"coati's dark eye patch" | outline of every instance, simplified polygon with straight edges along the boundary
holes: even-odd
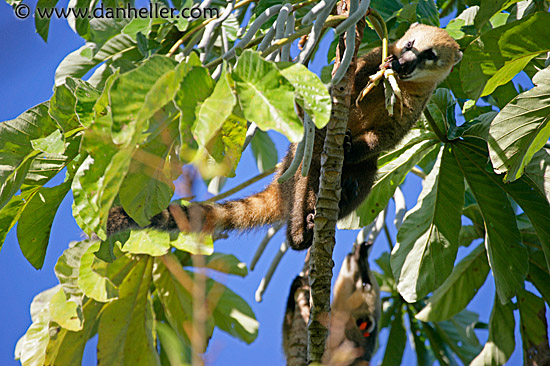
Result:
[[[435,53],[434,53],[432,49],[429,49],[423,52],[424,58],[428,60],[432,60],[432,61],[436,59],[437,57]]]
[[[405,47],[406,50],[412,50],[412,49],[414,45],[414,40],[412,41],[408,41]]]

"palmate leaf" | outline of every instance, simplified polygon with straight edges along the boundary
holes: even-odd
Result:
[[[402,304],[395,309],[392,320],[390,323],[390,330],[388,339],[392,341],[387,343],[383,360],[380,366],[397,366],[401,365],[407,341],[407,336],[405,327],[403,323],[403,317]]]
[[[93,68],[101,63],[116,57],[123,57],[129,61],[136,61],[143,58],[137,49],[134,39],[124,34],[120,34],[107,41],[99,50],[95,50],[95,44],[89,43],[74,51],[65,57],[56,69],[55,78],[55,84],[59,85],[63,84],[67,76],[78,78],[82,77]]]
[[[112,119],[112,125],[111,129],[113,141],[117,144],[125,144],[131,141],[140,142],[138,136],[142,133],[143,126],[147,119],[153,115],[156,111],[166,104],[170,100],[161,91],[154,87],[159,78],[166,73],[173,70],[176,65],[175,61],[167,57],[155,55],[148,60],[136,69],[120,75],[113,83],[109,91],[109,95]],[[177,84],[175,79],[173,83],[174,89]],[[159,80],[164,87],[164,80]],[[173,92],[166,93],[173,97]]]
[[[137,258],[133,267],[119,287],[119,296],[117,300],[110,303],[103,309],[98,328],[98,365],[160,365],[160,360],[156,351],[155,336],[153,326],[154,322],[153,311],[149,292],[149,288],[152,281],[153,258],[148,256]]]
[[[465,365],[469,364],[480,352],[482,348],[474,331],[474,326],[478,321],[478,315],[470,311],[464,310],[450,319],[442,322],[434,323],[434,328],[439,334],[450,348],[460,359]]]
[[[332,104],[330,99],[330,95],[326,87],[316,75],[310,71],[303,64],[287,63],[278,63],[277,66],[283,76],[292,84],[296,91],[297,100],[300,101],[304,109],[311,117],[317,128],[323,128],[329,121]]]
[[[53,221],[58,208],[64,198],[70,189],[70,183],[66,182],[54,187],[42,187],[37,191],[26,205],[25,209],[20,216],[17,228],[17,235],[19,244],[23,254],[28,261],[37,269],[41,268],[44,262],[46,251],[49,241],[50,233]]]
[[[46,102],[32,108],[25,112],[15,119],[10,121],[6,121],[0,124],[0,209],[4,206],[19,189],[25,178],[31,166],[33,160],[39,155],[40,151],[34,150],[31,141],[37,139],[45,137],[51,134],[57,127],[54,121],[48,114],[48,103]]]
[[[31,304],[31,318],[33,322],[25,334],[18,341],[15,350],[15,359],[20,360],[22,366],[35,366],[44,365],[46,356],[46,350],[49,340],[49,324],[51,319],[49,310],[51,300],[53,296],[60,289],[56,286],[42,292],[35,296]]]
[[[529,63],[529,61],[539,54],[550,50],[550,38],[538,36],[545,33],[547,25],[550,20],[550,14],[546,12],[538,12],[519,21],[512,22],[484,33],[470,44],[464,53],[460,69],[460,78],[465,91],[471,99],[477,99],[482,96],[488,95],[500,85],[504,85],[508,82]]]
[[[410,139],[406,139],[395,151],[379,159],[379,166],[377,178],[367,198],[358,208],[354,214],[342,219],[338,223],[338,228],[343,229],[356,229],[370,224],[379,213],[384,209],[397,188],[411,169],[427,154],[437,147],[437,142],[431,139],[432,133],[420,133],[419,137],[414,132]],[[410,146],[410,141],[414,141],[417,143]]]
[[[398,233],[396,245],[392,251],[391,262],[394,277],[397,281],[397,287],[400,293],[407,302],[414,302],[423,297],[443,283],[452,270],[459,244],[458,242],[461,225],[461,219],[464,196],[464,182],[455,159],[450,150],[450,146],[443,146],[436,164],[426,179],[416,206],[408,212]]]
[[[524,354],[524,360],[529,360],[534,362],[534,364],[543,364],[548,358],[550,351],[548,340],[548,328],[546,316],[546,308],[544,300],[537,296],[526,290],[521,290],[518,294],[518,306],[520,318],[520,328]]]
[[[275,145],[267,133],[261,130],[257,130],[255,135],[251,142],[251,148],[254,155],[257,167],[260,172],[263,172],[272,168],[276,165],[279,160],[277,152]]]
[[[494,274],[496,288],[501,302],[505,303],[514,296],[517,290],[522,287],[528,270],[528,254],[526,249],[523,245],[521,235],[518,229],[514,212],[505,192],[490,179],[494,174],[486,171],[487,155],[483,150],[477,150],[476,140],[467,140],[453,145],[453,152],[460,168],[478,204],[485,223],[486,236],[485,241],[490,264]]]
[[[302,125],[294,110],[295,89],[289,81],[282,75],[273,62],[263,60],[258,53],[246,49],[241,55],[231,75],[235,83],[238,99],[246,119],[255,122],[263,131],[273,129],[283,134],[292,142],[297,142],[302,138],[303,130]]]
[[[429,321],[436,322],[449,319],[464,309],[475,295],[486,279],[490,269],[484,244],[480,244],[457,264],[450,275],[440,287],[435,290],[430,298],[426,301],[426,305],[416,316],[417,319],[425,322]]]
[[[525,167],[529,162],[534,154],[543,147],[550,137],[550,67],[536,74],[533,80],[537,85],[533,88],[518,95],[500,111],[491,124],[489,131],[488,143],[490,156],[496,173],[506,173],[505,180],[509,182],[518,179],[523,173]]]
[[[470,364],[473,366],[498,365],[504,365],[514,351],[515,345],[515,339],[514,335],[515,321],[513,313],[513,305],[509,303],[503,306],[495,293],[495,299],[489,322],[489,337],[481,352]]]
[[[521,0],[499,0],[495,1],[482,1],[480,8],[475,18],[474,24],[477,29],[482,29],[482,26],[492,17],[496,14],[507,8],[511,5],[520,1]]]
[[[525,173],[523,176],[525,180],[529,182],[530,185],[538,188],[539,192],[545,196],[547,200],[550,204],[550,149],[546,148],[543,148],[533,155],[533,157],[530,162],[525,168]]]

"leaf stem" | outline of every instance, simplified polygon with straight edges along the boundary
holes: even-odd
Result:
[[[441,142],[448,142],[447,138],[439,128],[436,123],[435,120],[427,108],[423,112],[425,116],[428,123],[433,131]]]

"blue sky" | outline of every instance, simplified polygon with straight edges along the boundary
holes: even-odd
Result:
[[[2,53],[0,60],[0,121],[12,119],[31,107],[50,98],[53,90],[55,69],[65,56],[83,44],[83,40],[75,35],[64,20],[52,20],[49,38],[50,43],[46,44],[35,32],[34,19],[19,20],[13,14],[11,7],[0,1],[0,49]],[[281,327],[289,285],[302,267],[304,252],[288,252],[283,259],[261,303],[255,303],[254,294],[258,285],[280,244],[284,239],[280,232],[271,243],[254,272],[244,279],[223,276],[222,281],[246,300],[252,307],[260,323],[259,338],[249,346],[216,330],[206,355],[207,365],[284,365],[281,342]],[[32,298],[39,292],[57,284],[53,269],[58,257],[71,241],[82,239],[82,235],[71,214],[72,198],[69,194],[62,204],[53,225],[50,243],[43,268],[37,272],[23,257],[17,243],[15,228],[10,232],[0,254],[0,293],[4,294],[0,307],[0,365],[10,366],[20,364],[12,358],[15,344],[31,323],[29,309]],[[265,231],[260,230],[249,234],[232,235],[230,239],[218,241],[215,246],[216,251],[231,253],[248,263]],[[493,302],[493,282],[490,276],[485,285],[469,308],[481,314],[480,320],[487,322]],[[338,273],[343,258],[350,249],[357,233],[348,231],[338,231],[334,258],[336,265],[334,273]],[[245,152],[237,173],[238,179],[230,179],[226,185],[228,189],[257,174],[250,149]],[[411,175],[406,180],[404,188],[408,208],[412,208],[421,189],[421,180]],[[95,365],[95,347],[93,343],[85,350],[84,365]],[[381,252],[389,250],[385,238],[380,236],[373,251],[373,257],[377,258]],[[509,365],[521,365],[521,342],[518,335],[516,350]],[[287,143],[281,136],[272,134],[279,150],[279,157],[283,156]],[[239,195],[261,190],[271,179],[267,177]],[[408,345],[403,365],[412,365],[416,363],[414,353]],[[313,70],[318,72],[325,59],[314,61]],[[198,199],[204,198],[205,187],[197,187]],[[384,346],[388,331],[383,331],[380,342]],[[383,355],[378,353],[373,361],[374,366]],[[486,332],[480,332],[480,340],[485,341]],[[466,252],[461,248],[458,256],[463,257]],[[393,227],[390,234],[395,238]]]

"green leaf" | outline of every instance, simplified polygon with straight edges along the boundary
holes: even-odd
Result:
[[[419,0],[416,6],[417,17],[421,23],[439,27],[440,23],[439,18],[439,14],[438,10],[434,1],[430,0]]]
[[[115,299],[118,295],[118,291],[115,285],[104,273],[100,273],[99,270],[101,267],[105,267],[106,263],[97,259],[94,253],[100,248],[100,242],[95,242],[88,247],[85,253],[81,255],[78,279],[78,286],[86,296],[99,302],[107,302]],[[119,262],[125,260],[119,258]]]
[[[526,66],[532,59],[541,53],[550,51],[550,38],[538,36],[545,33],[547,25],[550,21],[550,14],[546,12],[538,12],[519,21],[512,22],[504,26],[496,28],[485,33],[471,43],[465,51],[460,70],[461,81],[465,91],[472,99],[477,99],[481,96],[489,95],[500,85],[504,85]]]
[[[179,233],[177,237],[171,241],[171,245],[180,250],[188,252],[192,254],[198,254],[209,255],[213,253],[213,240],[211,236],[202,234],[192,233]]]
[[[50,305],[51,298],[60,288],[56,286],[42,292],[35,296],[31,304],[31,315],[32,323],[25,334],[18,340],[15,351],[15,359],[20,360],[22,366],[35,366],[44,365],[46,354],[46,350],[49,341]]]
[[[464,181],[449,146],[443,146],[436,164],[425,180],[417,205],[408,212],[398,233],[396,246],[392,249],[391,260],[391,265],[394,277],[397,281],[397,287],[400,293],[407,302],[414,302],[422,298],[442,284],[452,270],[459,244],[459,234],[461,226],[461,218],[464,199]]]
[[[62,85],[55,86],[54,93],[50,101],[49,113],[65,133],[82,126],[90,126],[93,116],[92,111],[95,103],[100,94],[99,91],[88,83],[79,79],[67,77]]]
[[[317,128],[321,129],[329,122],[332,105],[329,92],[318,76],[309,70],[303,64],[287,63],[278,63],[277,66],[281,73],[292,85],[295,89],[297,99],[305,110],[311,117]]]
[[[61,154],[65,151],[64,140],[60,130],[55,130],[51,134],[43,138],[35,139],[36,140],[31,140],[31,144],[34,150],[35,150],[50,154]]]
[[[119,289],[119,298],[106,306],[103,311],[99,323],[98,332],[99,336],[97,350],[98,365],[160,365],[159,357],[156,351],[153,313],[149,291],[152,280],[152,269],[154,259],[148,256],[141,256],[135,261],[135,265],[122,282]]]
[[[207,164],[197,164],[202,176],[208,178],[216,176],[226,176],[231,177],[235,176],[235,170],[242,154],[242,147],[246,137],[247,125],[247,121],[239,115],[238,107],[233,111],[237,114],[231,114],[227,120],[223,124],[221,128],[208,144],[207,149],[210,155],[206,157]]]
[[[186,161],[193,159],[188,148],[196,144],[193,138],[192,128],[197,118],[196,113],[200,105],[212,92],[214,88],[214,81],[210,76],[208,70],[200,66],[196,67],[192,67],[183,79],[175,97],[175,104],[181,113],[179,123],[180,139],[182,143],[180,154]],[[192,58],[189,62],[193,62]]]
[[[87,320],[83,324],[82,331],[74,332],[64,328],[56,327],[51,327],[50,330],[55,332],[56,336],[50,339],[46,352],[46,365],[67,366],[72,366],[81,364],[84,350],[87,342],[95,333],[97,328],[98,315],[105,304],[88,299],[82,307],[83,318]]]
[[[273,62],[263,60],[256,51],[246,50],[240,56],[232,74],[239,101],[246,119],[254,122],[263,130],[273,129],[285,135],[292,142],[298,142],[302,138],[303,130],[302,125],[296,114],[294,107],[295,89],[289,81],[282,75]]]
[[[56,129],[56,125],[54,121],[48,114],[48,103],[43,103],[28,110],[15,119],[10,121],[6,121],[0,124],[0,209],[4,206],[19,189],[29,170],[33,160],[39,155],[39,151],[34,150],[30,141],[48,136]]]
[[[525,168],[524,178],[528,181],[532,183],[531,185],[538,188],[539,192],[545,196],[547,201],[550,203],[550,164],[547,163],[550,161],[550,149],[544,148],[533,155],[533,157],[529,163]]]
[[[121,185],[119,193],[120,201],[124,209],[140,226],[145,227],[150,223],[150,219],[164,210],[169,204],[174,193],[175,187],[169,174],[172,162],[170,158],[171,146],[166,146],[164,135],[160,135],[153,140],[136,151],[128,169],[128,173]]]
[[[183,344],[174,331],[170,326],[164,323],[156,322],[155,327],[159,341],[162,347],[162,349],[166,354],[171,366],[179,365],[184,366],[189,364],[186,359],[186,355],[188,352],[188,348]]]
[[[109,92],[112,120],[112,139],[117,144],[125,144],[131,141],[138,142],[143,130],[144,124],[154,113],[168,102],[173,93],[161,93],[159,88],[155,86],[158,81],[163,87],[166,83],[164,79],[160,79],[162,75],[174,69],[176,64],[173,60],[167,57],[155,55],[136,69],[120,75],[114,82]],[[172,85],[176,86],[176,79]]]
[[[73,331],[79,331],[82,327],[81,310],[75,302],[67,301],[64,291],[60,288],[56,293],[55,293],[50,302],[50,312],[51,320],[66,329]]]
[[[213,314],[215,325],[223,331],[249,344],[253,342],[257,337],[259,324],[250,306],[238,295],[223,285],[208,278],[207,286],[208,290],[207,295],[207,300],[212,307],[214,307]],[[215,305],[211,301],[218,301]]]
[[[468,364],[481,352],[482,348],[476,335],[473,330],[475,325],[478,321],[478,314],[465,310],[451,318],[451,319],[434,324],[435,328],[447,344],[466,366]]]
[[[277,152],[275,145],[267,133],[261,130],[257,130],[255,135],[251,142],[251,148],[255,158],[256,164],[258,168],[259,172],[263,172],[272,168],[276,165],[279,160]]]
[[[241,277],[245,277],[248,273],[248,271],[245,263],[241,261],[233,255],[215,252],[210,255],[204,257],[205,262],[203,267],[210,269],[220,272],[230,274],[236,275]],[[191,256],[188,261],[182,264],[185,266],[191,266],[196,267],[199,265],[197,263],[193,262]]]
[[[489,131],[488,143],[490,156],[496,173],[506,173],[505,180],[509,182],[517,179],[523,174],[523,170],[535,153],[543,147],[550,137],[550,81],[546,79],[545,83],[540,83],[532,89],[520,94],[500,111],[491,124]],[[550,68],[539,72],[547,77],[550,77]]]
[[[484,245],[480,244],[457,264],[450,275],[440,287],[435,290],[430,298],[426,301],[426,305],[416,316],[417,319],[426,322],[430,321],[435,322],[446,320],[451,318],[465,308],[476,294],[479,289],[485,282],[490,269]]]
[[[466,140],[453,146],[453,152],[480,208],[485,224],[486,235],[485,242],[490,264],[493,271],[497,292],[502,303],[505,303],[514,296],[517,290],[522,287],[528,270],[528,255],[516,223],[515,214],[505,192],[491,179],[494,174],[486,170],[487,154],[482,151],[476,149],[475,140]]]
[[[518,304],[520,319],[520,328],[524,354],[524,360],[533,360],[535,364],[544,363],[550,353],[550,349],[548,341],[548,332],[546,314],[546,309],[544,301],[539,297],[526,290],[519,290],[517,304]]]
[[[408,146],[408,139],[403,142],[400,146],[396,148],[394,153],[391,152],[386,155],[390,155],[395,159],[388,161],[382,157],[378,161],[379,167],[377,177],[366,200],[358,207],[356,214],[359,219],[354,218],[353,214],[339,221],[338,228],[343,229],[356,229],[367,225],[372,222],[377,215],[384,209],[397,188],[403,181],[408,172],[427,154],[436,147],[436,141],[425,139],[432,134],[421,135],[420,140],[412,146]],[[414,137],[410,140],[416,140]]]
[[[66,182],[55,187],[42,187],[38,191],[26,205],[25,209],[21,214],[17,228],[17,236],[22,253],[33,266],[38,269],[43,265],[49,240],[52,225],[57,209],[68,192],[70,188],[70,184]]]
[[[535,251],[534,253],[530,253],[530,264],[528,276],[528,280],[536,287],[539,292],[543,297],[545,299],[546,303],[550,304],[550,276],[546,264],[546,260],[543,253],[540,251]]]
[[[496,295],[489,322],[489,338],[480,354],[469,364],[472,366],[499,365],[504,365],[514,351],[515,345],[515,339],[514,334],[515,322],[512,304],[502,305]]]
[[[429,102],[427,108],[434,119],[440,131],[447,134],[450,129],[456,127],[455,110],[456,102],[448,89],[442,88],[438,88],[434,93]]]
[[[78,242],[72,242],[59,258],[54,268],[56,276],[58,279],[67,301],[73,303],[78,307],[77,312],[79,317],[80,323],[79,329],[81,329],[83,320],[82,314],[83,298],[84,294],[78,286],[78,282],[81,259],[82,257],[93,243],[95,242],[90,240],[85,240]]]
[[[46,11],[54,12],[53,11],[59,0],[39,0],[36,5],[35,15],[34,13],[36,31],[46,43],[48,38],[51,16],[39,16],[42,14],[47,15]],[[53,15],[52,13],[49,14]]]
[[[128,252],[134,254],[147,254],[154,257],[166,254],[170,248],[170,233],[159,231],[152,229],[144,229],[140,230],[132,230],[128,239],[122,248],[122,252]]]
[[[403,319],[402,306],[398,306],[393,316],[393,319],[390,324],[390,330],[388,339],[392,341],[386,344],[386,349],[381,366],[398,366],[402,364],[402,360],[407,341],[407,336],[405,327],[403,323]]]
[[[230,116],[236,103],[236,99],[229,85],[226,73],[223,73],[215,85],[211,94],[201,103],[196,108],[196,119],[192,128],[193,134],[199,146],[206,146],[215,135],[222,127],[223,124]]]
[[[55,85],[62,85],[67,77],[81,78],[89,71],[96,66],[105,61],[111,60],[117,57],[122,57],[129,61],[137,61],[142,57],[137,50],[134,39],[124,34],[120,34],[107,41],[96,53],[94,49],[96,44],[89,43],[74,51],[65,57],[58,66],[55,73]]]
[[[474,26],[478,29],[482,29],[482,26],[494,15],[498,13],[512,5],[520,1],[521,0],[482,0],[481,3],[480,8],[475,18]]]
[[[19,195],[13,196],[11,200],[0,210],[0,243],[3,244],[8,233],[15,224],[19,219],[21,214],[25,208],[29,198],[33,196],[39,188],[33,188],[35,189],[25,190]]]
[[[187,334],[186,326],[192,322],[193,316],[193,298],[190,293],[193,287],[193,279],[189,276],[185,277],[187,286],[183,287],[181,283],[173,277],[166,267],[159,259],[155,259],[155,263],[153,267],[153,282],[159,299],[165,314],[167,320],[180,339],[183,339],[186,343],[190,345],[191,334]],[[214,326],[211,320],[208,320],[206,324],[210,330],[205,332],[211,336]],[[183,274],[188,274],[184,270]]]

